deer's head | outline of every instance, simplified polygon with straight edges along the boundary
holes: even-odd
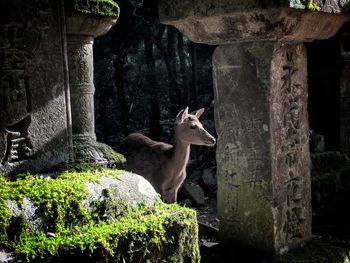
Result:
[[[176,118],[175,125],[175,134],[176,138],[186,143],[197,145],[202,145],[211,146],[215,145],[216,141],[214,137],[207,132],[203,127],[203,126],[199,120],[199,117],[203,114],[204,110],[203,108],[191,113],[188,113],[188,107],[184,108],[186,109],[181,110],[178,114]]]

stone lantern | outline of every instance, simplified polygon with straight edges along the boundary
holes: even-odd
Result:
[[[218,136],[217,156],[218,188],[218,210],[220,222],[220,242],[227,245],[238,243],[281,254],[309,241],[312,237],[311,230],[311,190],[310,179],[309,132],[307,106],[308,95],[306,50],[303,43],[317,39],[325,39],[334,35],[349,18],[345,10],[350,1],[265,1],[249,0],[245,1],[233,0],[206,1],[160,0],[160,18],[162,23],[172,25],[195,42],[219,45],[213,56],[213,72],[215,103],[214,107],[216,128]]]

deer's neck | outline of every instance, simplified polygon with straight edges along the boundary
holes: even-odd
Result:
[[[173,154],[171,158],[171,161],[173,165],[173,169],[174,173],[179,174],[184,170],[187,164],[189,158],[190,150],[190,144],[182,141],[177,138],[175,140]]]

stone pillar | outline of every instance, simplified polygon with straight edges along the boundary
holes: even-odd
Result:
[[[216,128],[218,135],[217,161],[218,165],[218,211],[220,218],[220,240],[224,243],[239,242],[266,250],[281,253],[311,239],[311,222],[309,158],[308,136],[306,57],[306,51],[303,45],[284,45],[272,42],[257,42],[255,43],[244,43],[221,46],[215,51],[213,59]]]
[[[69,77],[71,100],[72,122],[72,126],[74,153],[74,160],[80,162],[96,162],[102,164],[107,164],[111,161],[108,156],[110,152],[115,158],[113,150],[106,145],[96,142],[94,111],[94,93],[95,89],[93,79],[93,42],[95,37],[105,34],[116,22],[117,17],[106,17],[104,18],[95,16],[75,15],[70,15],[66,17],[67,31],[67,42],[69,69]]]
[[[68,35],[67,44],[69,55],[69,69],[70,89],[72,113],[72,126],[73,140],[85,140],[96,139],[95,133],[94,104],[93,98],[95,90],[93,79],[93,36],[89,36],[78,34]]]

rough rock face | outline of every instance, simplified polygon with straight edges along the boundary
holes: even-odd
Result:
[[[142,177],[131,173],[123,173],[118,175],[118,179],[107,177],[101,177],[98,182],[87,182],[86,184],[88,191],[90,195],[89,198],[83,201],[83,205],[89,210],[93,210],[93,206],[96,201],[103,201],[107,196],[114,199],[118,199],[118,202],[122,202],[126,205],[135,208],[141,203],[145,203],[148,207],[149,206],[153,205],[158,195],[153,188],[149,182]]]
[[[143,177],[130,173],[111,170],[104,170],[92,172],[74,172],[61,174],[55,179],[47,176],[35,177],[30,176],[13,182],[7,182],[1,177],[0,192],[0,259],[4,262],[71,262],[75,260],[79,262],[148,262],[158,262],[162,261],[171,262],[199,262],[198,237],[198,228],[194,211],[174,205],[168,205],[161,203],[158,195],[149,183]]]

